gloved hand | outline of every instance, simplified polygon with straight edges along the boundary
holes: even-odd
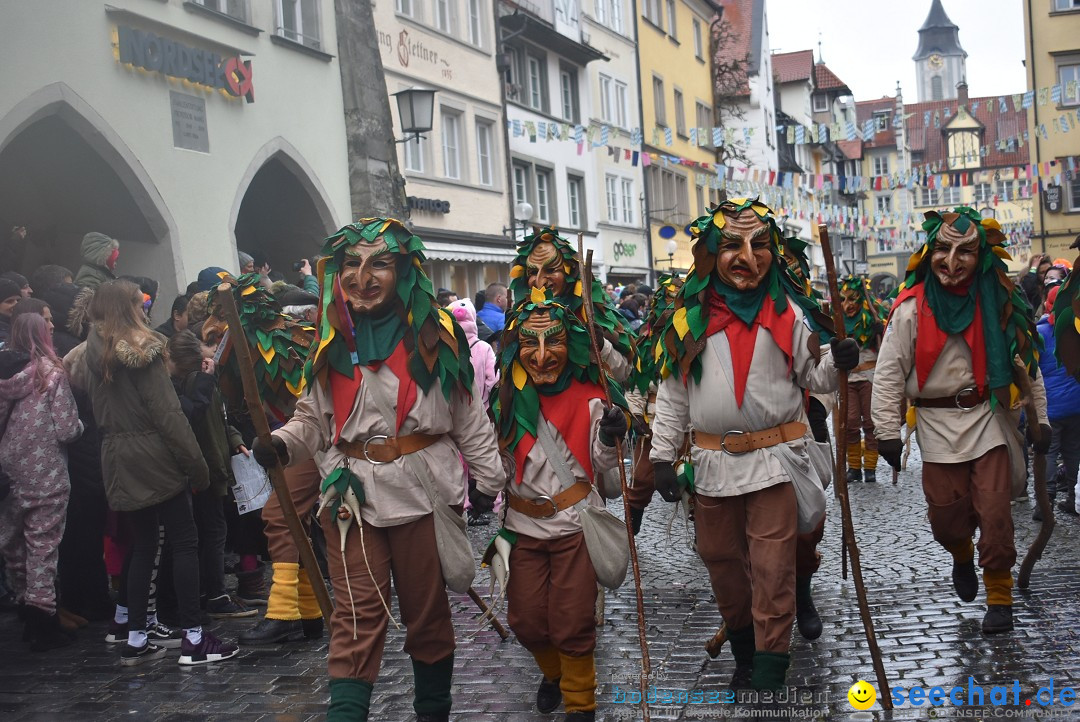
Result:
[[[261,466],[268,469],[273,467],[278,463],[286,465],[288,461],[288,454],[287,447],[284,441],[278,437],[270,436],[270,443],[265,442],[262,437],[257,437],[254,442],[251,450],[257,463]]]
[[[1027,434],[1027,440],[1031,444],[1035,454],[1044,454],[1048,453],[1050,447],[1052,435],[1052,428],[1047,424],[1039,424],[1040,434],[1040,438],[1038,442],[1033,441],[1031,430],[1031,426],[1029,423]]]
[[[599,423],[599,434],[601,443],[610,447],[615,446],[617,440],[625,436],[628,428],[627,417],[624,411],[620,408],[616,406],[612,406],[604,411]]]
[[[898,438],[896,439],[885,439],[887,440],[878,439],[878,450],[880,457],[884,458],[893,468],[899,470],[901,466],[901,460],[903,448],[903,442]]]
[[[841,340],[835,338],[830,340],[831,347],[834,366],[839,370],[844,371],[849,371],[858,365],[860,350],[858,345],[853,339],[849,338]]]
[[[631,422],[631,428],[634,434],[639,437],[647,437],[651,435],[651,431],[649,425],[645,420],[643,416],[637,415],[633,415]]]
[[[469,500],[474,514],[478,515],[490,512],[494,507],[497,498],[484,493],[473,487],[469,492]]]
[[[672,462],[654,462],[653,466],[655,490],[660,493],[661,497],[666,501],[671,502],[677,502],[681,500],[682,494],[682,490],[678,483],[674,466]]]

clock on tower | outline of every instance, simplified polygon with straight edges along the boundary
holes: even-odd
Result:
[[[944,60],[940,55],[935,53],[929,56],[927,60],[929,67],[934,70],[938,70],[942,68],[944,64]]]

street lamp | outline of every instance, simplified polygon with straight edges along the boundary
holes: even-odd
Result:
[[[413,87],[391,95],[396,98],[399,118],[405,138],[394,142],[401,143],[412,141],[418,141],[423,138],[422,134],[432,130],[433,124],[434,95],[437,91],[433,89],[418,88]]]
[[[523,238],[528,234],[528,223],[532,218],[534,210],[533,206],[526,201],[520,201],[514,205],[514,214],[515,220],[521,222],[523,231]]]
[[[996,210],[989,206],[979,209],[980,216],[983,218],[996,218]]]
[[[674,254],[678,248],[678,243],[674,240],[669,240],[666,246],[667,253],[669,257],[669,272],[673,274],[673,260]]]

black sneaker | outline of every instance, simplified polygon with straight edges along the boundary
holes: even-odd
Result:
[[[249,608],[226,594],[225,594],[207,600],[206,612],[212,618],[243,618],[257,616],[258,610],[253,608]]]
[[[159,622],[156,622],[148,626],[147,635],[150,642],[159,646],[170,649],[180,648],[183,633],[178,629],[173,629]]]
[[[546,678],[542,678],[536,697],[536,703],[537,709],[540,713],[547,714],[553,712],[559,705],[562,701],[562,696],[560,686],[560,678],[549,682]]]
[[[158,659],[164,656],[167,652],[166,648],[148,642],[141,647],[133,647],[125,642],[121,652],[121,664],[125,666],[133,666]]]
[[[112,619],[109,624],[109,628],[104,641],[108,644],[113,644],[126,643],[128,638],[128,623],[119,623]]]
[[[184,636],[180,645],[181,653],[178,661],[180,665],[190,666],[214,663],[226,660],[238,655],[239,649],[238,645],[225,643],[209,632],[203,631],[201,643],[193,644]]]
[[[987,635],[1003,633],[1013,631],[1014,627],[1012,611],[1011,605],[988,605],[988,609],[984,617],[982,624],[982,632]]]
[[[965,602],[969,602],[974,600],[978,594],[979,588],[978,578],[975,569],[975,565],[973,561],[963,562],[958,562],[954,561],[952,573],[952,579],[955,591],[960,599]]]
[[[468,526],[486,526],[490,524],[490,519],[488,513],[475,514],[472,509],[469,509],[467,515],[467,522]]]

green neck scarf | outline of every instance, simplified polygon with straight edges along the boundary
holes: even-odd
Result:
[[[711,286],[714,293],[724,298],[726,304],[733,313],[749,327],[757,317],[767,296],[777,274],[775,261],[757,287],[747,291],[740,291],[722,281],[718,276],[714,275]],[[786,296],[782,292],[776,300],[777,310],[779,311],[786,307]]]
[[[407,326],[395,310],[391,310],[378,318],[368,315],[352,315],[355,326],[357,362],[367,366],[386,360],[393,352],[404,336]]]

